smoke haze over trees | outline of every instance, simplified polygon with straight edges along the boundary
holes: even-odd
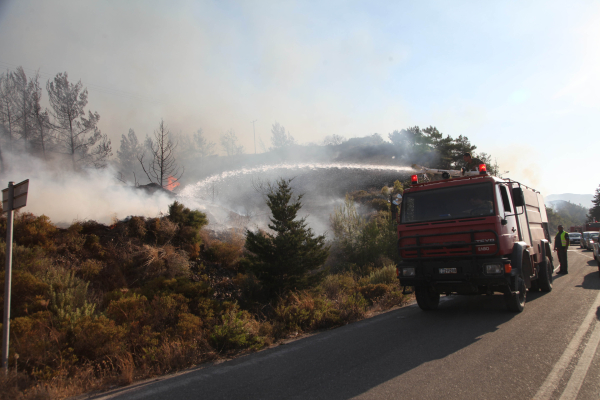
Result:
[[[361,137],[347,138],[338,133],[332,133],[318,143],[300,144],[280,122],[273,122],[269,150],[257,134],[257,148],[263,150],[261,154],[246,154],[235,131],[230,130],[220,136],[219,146],[209,140],[202,128],[193,133],[164,131],[161,137],[168,156],[160,155],[157,138],[149,138],[148,132],[137,132],[133,126],[125,135],[122,131],[119,146],[112,157],[112,145],[106,134],[102,134],[98,128],[100,113],[88,109],[88,92],[80,81],[72,84],[67,73],[60,73],[43,85],[37,73],[28,78],[22,68],[0,74],[0,167],[3,175],[10,169],[47,163],[46,167],[37,168],[40,173],[67,168],[85,174],[87,170],[108,167],[105,177],[97,182],[108,182],[111,178],[117,186],[120,182],[134,186],[153,182],[167,188],[170,175],[183,185],[194,184],[201,180],[224,172],[282,163],[288,164],[312,162],[323,163],[350,163],[403,166],[417,163],[436,168],[456,168],[461,161],[464,150],[472,152],[477,148],[465,137],[452,138],[432,126],[422,129],[416,126],[386,134],[372,133]],[[247,199],[243,192],[252,189],[240,187],[231,199],[213,185],[209,198],[237,210],[246,210]],[[373,179],[378,174],[370,172],[369,183],[376,186],[387,183],[387,178]],[[87,212],[75,214],[80,218],[107,218]],[[28,160],[27,156],[39,159],[35,163],[28,161],[21,165],[13,165],[15,160]],[[13,164],[6,165],[6,152],[14,153]],[[229,157],[216,157],[217,147]],[[325,192],[336,193],[343,199],[343,194],[326,187]],[[335,184],[351,182],[339,176]],[[315,195],[324,190],[316,186],[311,189]],[[480,152],[479,158],[492,160],[490,156]],[[123,217],[121,209],[115,209],[115,214]],[[71,180],[61,180],[63,186]],[[105,187],[97,190],[107,193]],[[95,198],[105,198],[96,193]],[[126,204],[115,200],[114,204]],[[24,173],[25,169],[11,179]],[[187,174],[179,176],[184,169]],[[95,208],[105,210],[104,206]]]
[[[80,81],[75,84],[69,83],[67,72],[57,74],[53,81],[48,81],[46,86],[50,109],[42,109],[42,90],[37,73],[33,78],[27,78],[23,68],[19,67],[14,71],[8,71],[0,75],[0,122],[1,128],[0,151],[20,151],[34,155],[40,155],[46,160],[49,153],[60,154],[67,156],[75,170],[87,167],[104,168],[112,154],[111,142],[106,135],[101,133],[97,126],[100,115],[96,112],[86,111],[88,93]]]

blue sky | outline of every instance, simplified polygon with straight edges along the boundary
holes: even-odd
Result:
[[[100,128],[111,137],[116,148],[120,137],[132,128],[142,137],[153,132],[162,117],[173,131],[190,134],[201,128],[212,141],[232,128],[249,152],[253,147],[251,121],[256,120],[257,135],[269,146],[270,126],[278,120],[302,143],[319,142],[325,135],[362,136],[376,132],[386,137],[389,132],[411,126],[436,126],[443,134],[467,136],[482,151],[493,155],[509,176],[539,189],[544,193],[593,193],[600,183],[597,157],[600,96],[600,4],[596,1],[530,1],[526,2],[436,1],[163,1],[50,2],[25,0],[5,2],[0,8],[0,67],[11,68],[21,65],[29,72],[39,69],[44,81],[65,70],[73,80],[81,79],[89,91],[89,108],[101,114]]]

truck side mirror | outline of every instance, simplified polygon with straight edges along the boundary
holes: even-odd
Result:
[[[520,187],[514,187],[516,188],[512,188],[512,193],[513,203],[515,207],[523,207],[525,204],[524,196],[523,191]]]

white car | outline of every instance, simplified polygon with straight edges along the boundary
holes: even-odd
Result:
[[[593,244],[593,254],[594,258],[596,261],[598,266],[599,272],[600,274],[600,245],[598,242],[598,240],[595,240]]]
[[[593,250],[593,244],[598,241],[598,238],[599,232],[595,231],[586,231],[588,232],[583,232],[582,237],[580,243],[580,248],[591,250]]]

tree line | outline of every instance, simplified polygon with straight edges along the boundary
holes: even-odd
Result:
[[[61,154],[69,158],[74,168],[92,167],[103,168],[112,154],[111,140],[98,129],[99,114],[86,109],[88,101],[88,91],[82,85],[81,81],[71,83],[67,73],[58,73],[53,80],[47,80],[46,87],[50,108],[42,108],[41,102],[43,90],[38,72],[32,77],[28,77],[22,67],[0,74],[0,167],[4,162],[3,151],[22,151],[38,155],[46,160],[51,153]]]
[[[133,129],[122,135],[116,159],[111,159],[113,152],[111,141],[98,127],[100,113],[88,109],[88,91],[79,80],[75,84],[70,80],[67,72],[59,73],[45,85],[49,107],[42,107],[43,91],[39,73],[28,77],[23,68],[19,67],[12,71],[8,70],[0,75],[0,168],[4,168],[5,152],[23,152],[48,160],[57,156],[67,157],[75,170],[86,168],[104,168],[111,162],[119,174],[119,180],[137,182],[142,177],[163,187],[177,181],[184,172],[179,163],[187,159],[215,156],[217,144],[207,139],[201,128],[191,135],[172,133],[162,119],[153,135],[140,140]],[[349,140],[338,134],[327,135],[321,142],[311,145],[348,147],[357,146],[382,146],[393,152],[398,163],[421,163],[433,168],[448,169],[460,169],[463,152],[473,152],[476,148],[467,137],[461,135],[456,138],[443,134],[435,127],[431,126],[423,129],[414,126],[406,129],[396,130],[388,135],[390,142],[386,142],[379,134]],[[270,147],[265,146],[259,136],[258,143],[262,152],[283,151],[299,144],[289,131],[276,121],[271,128]],[[227,156],[239,156],[246,151],[232,128],[219,136],[220,147]],[[497,164],[492,164],[490,155],[479,152],[478,157],[488,164],[488,169],[494,174],[500,174]]]

